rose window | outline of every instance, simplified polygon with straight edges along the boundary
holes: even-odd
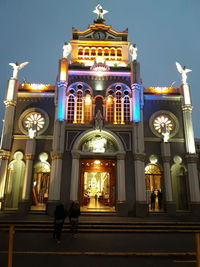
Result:
[[[172,120],[169,116],[165,115],[161,115],[157,117],[156,117],[153,122],[153,126],[156,132],[159,132],[157,133],[161,134],[163,129],[167,129],[170,132],[174,130],[174,124]]]
[[[45,120],[43,116],[38,112],[33,112],[35,113],[28,114],[24,120],[25,127],[28,129],[29,129],[34,126],[37,132],[44,128],[45,122]]]

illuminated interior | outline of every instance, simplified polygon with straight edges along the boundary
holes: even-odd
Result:
[[[162,195],[161,184],[161,171],[158,165],[154,164],[148,164],[145,168],[145,174],[146,188],[147,198],[149,206],[149,211],[152,212],[156,211],[157,212],[162,210],[159,207],[158,195],[158,191],[160,191]],[[153,207],[152,204],[151,196],[152,192],[154,192],[155,196],[155,204]]]
[[[114,169],[115,165],[114,161],[98,160],[82,160],[81,179],[81,211],[110,211],[115,210],[115,184]]]
[[[46,203],[48,199],[49,186],[50,176],[50,165],[48,161],[47,162],[48,157],[47,153],[44,153],[44,152],[39,155],[39,160],[34,166],[34,174],[32,188],[32,204],[31,209],[34,210],[45,210],[46,208]]]

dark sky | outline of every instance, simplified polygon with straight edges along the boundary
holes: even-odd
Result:
[[[141,74],[144,86],[169,86],[173,81],[177,81],[174,86],[179,86],[180,82],[180,76],[175,67],[175,60],[193,70],[188,75],[188,82],[191,87],[193,103],[194,108],[193,113],[195,137],[200,138],[200,125],[199,121],[200,113],[200,107],[199,103],[200,95],[199,81],[200,73],[200,0],[100,0],[102,1],[91,0],[0,0],[0,32],[1,36],[0,49],[0,97],[1,107],[0,119],[3,119],[3,100],[5,96],[6,83],[12,73],[11,68],[8,64],[10,62],[21,62],[28,61],[31,63],[20,71],[19,78],[21,82],[24,76],[29,83],[47,83],[54,84],[56,78],[58,66],[58,61],[62,54],[62,46],[65,41],[69,42],[71,38],[71,28],[74,27],[81,30],[87,29],[87,25],[92,24],[96,16],[92,11],[99,2],[109,13],[105,15],[106,24],[111,25],[115,30],[122,31],[128,27],[129,33],[129,41],[138,45],[138,60],[141,65]]]

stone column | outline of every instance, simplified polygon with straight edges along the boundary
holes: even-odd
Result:
[[[148,214],[148,208],[146,192],[145,175],[144,171],[145,167],[144,160],[145,162],[144,145],[144,141],[143,120],[143,111],[142,109],[140,110],[141,114],[141,122],[133,124],[133,154],[135,173],[134,172],[135,178],[135,187],[136,193],[135,191],[136,197],[136,216],[143,217],[147,216]]]
[[[197,164],[197,160],[198,158],[196,154],[192,155],[193,154],[187,154],[186,157],[188,173],[189,188],[190,196],[190,204],[193,215],[196,216],[200,217],[200,195],[199,184],[198,175]]]
[[[78,201],[79,199],[79,168],[79,159],[80,155],[76,153],[73,153],[72,156],[72,163],[71,178],[70,195],[70,200],[74,201]]]
[[[161,153],[163,162],[164,176],[163,174],[165,189],[165,204],[166,212],[171,216],[175,216],[176,212],[176,207],[175,202],[173,202],[172,184],[171,177],[171,169],[170,162],[171,156],[170,147],[170,143],[163,143],[165,142],[161,143]]]
[[[0,210],[4,208],[4,198],[5,188],[7,172],[8,167],[8,163],[10,156],[10,151],[2,150],[0,150]]]
[[[183,113],[184,129],[185,137],[186,149],[186,153],[193,154],[195,154],[196,153],[194,137],[193,127],[192,120],[192,106],[190,105],[183,105],[182,108]]]
[[[26,143],[25,157],[26,161],[25,172],[23,184],[22,195],[22,201],[20,201],[19,206],[19,212],[22,213],[26,213],[29,209],[30,211],[31,202],[31,198],[32,180],[33,166],[34,154],[35,156],[36,140],[34,139],[28,139]]]
[[[51,154],[52,162],[52,169],[50,182],[49,189],[49,202],[59,202],[60,200],[60,195],[61,181],[62,165],[63,153],[56,152],[52,152]]]
[[[128,205],[126,201],[126,194],[125,175],[125,154],[118,154],[117,157],[117,195],[117,201],[116,205],[117,213],[118,216],[128,216]]]
[[[55,116],[54,127],[53,140],[51,158],[52,156],[52,162],[50,179],[49,192],[49,196],[47,206],[47,213],[51,215],[53,214],[55,207],[60,201],[61,177],[62,179],[62,167],[63,159],[65,144],[65,139],[66,111],[66,92],[68,81],[68,62],[66,58],[62,58],[59,63],[59,76],[60,80],[57,83],[57,99],[55,99]]]
[[[19,85],[19,82],[15,79],[11,78],[8,82],[6,100],[4,101],[5,105],[4,126],[3,124],[2,135],[1,145],[0,156],[0,204],[3,209],[4,201],[4,195],[6,180],[8,165],[8,161],[10,157],[10,154],[12,142],[13,130],[15,111],[16,105],[17,93]]]
[[[6,99],[4,102],[6,107],[5,109],[4,122],[3,132],[2,147],[0,148],[10,151],[12,142],[13,127],[14,123],[15,109],[16,105],[17,93],[19,85],[19,83],[18,81],[14,79],[10,79],[8,82],[7,94]]]

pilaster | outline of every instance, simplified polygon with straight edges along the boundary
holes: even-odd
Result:
[[[172,186],[171,175],[171,171],[170,162],[171,158],[170,143],[166,143],[164,142],[162,143],[161,144],[161,152],[163,164],[164,174],[165,195],[165,208],[167,213],[171,216],[175,216],[176,212],[176,206],[174,202],[173,201]]]
[[[6,150],[0,150],[0,211],[3,207],[4,201],[4,195],[6,180],[8,165],[8,164],[10,157],[11,152]]]

